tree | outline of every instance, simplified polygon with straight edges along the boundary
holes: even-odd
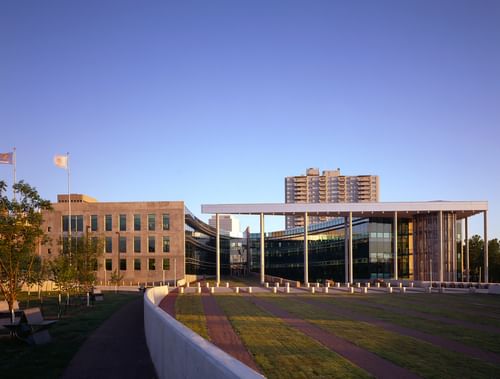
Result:
[[[484,268],[484,240],[478,235],[473,235],[469,240],[469,246],[471,281],[480,281],[480,275],[484,278],[483,266]],[[489,282],[500,282],[500,243],[497,238],[488,241]]]
[[[120,284],[124,277],[124,274],[123,274],[115,269],[112,273],[111,276],[110,280],[115,286],[115,292],[117,292],[117,287],[121,285]]]
[[[48,238],[41,228],[43,220],[41,211],[51,209],[50,202],[41,198],[35,188],[21,181],[12,187],[16,195],[16,199],[11,200],[6,196],[7,186],[4,181],[0,181],[0,289],[8,304],[12,317],[12,322],[14,319],[13,306],[23,285],[27,282],[30,273],[37,258],[36,247],[40,244],[46,243]]]
[[[500,282],[500,244],[499,240],[495,238],[495,239],[488,241],[488,246],[489,268],[489,282]]]

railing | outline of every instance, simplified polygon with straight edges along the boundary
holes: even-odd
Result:
[[[248,378],[262,379],[263,376],[218,348],[189,329],[162,310],[158,305],[168,292],[168,286],[150,288],[146,293],[144,299],[144,326],[147,345],[159,379],[168,378],[198,378],[202,377],[208,379],[215,378],[225,379]]]

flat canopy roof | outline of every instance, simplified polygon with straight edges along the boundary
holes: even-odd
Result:
[[[305,213],[312,215],[335,216],[347,216],[351,211],[354,217],[391,217],[394,212],[398,212],[401,217],[410,216],[417,214],[428,213],[440,211],[449,212],[456,212],[458,219],[468,217],[488,210],[488,201],[430,201],[428,202],[373,202],[351,203],[266,203],[244,204],[202,204],[201,209],[202,213],[209,214],[230,214],[257,215],[262,213],[266,215],[291,215]]]

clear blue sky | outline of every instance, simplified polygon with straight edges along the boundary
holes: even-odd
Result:
[[[307,167],[340,168],[345,175],[380,174],[382,201],[429,200],[489,200],[490,237],[500,237],[499,145],[500,127],[500,0],[385,1],[255,1],[2,1],[0,5],[0,153],[18,147],[18,176],[36,186],[43,196],[51,200],[67,190],[65,172],[52,164],[54,154],[71,153],[72,190],[105,201],[183,200],[199,216],[202,203],[261,202],[284,202],[284,176],[302,174]],[[0,178],[11,181],[10,166],[1,165]],[[282,228],[283,220],[268,218],[268,229]],[[481,217],[472,222],[472,232],[482,232]],[[256,231],[257,217],[247,220]]]

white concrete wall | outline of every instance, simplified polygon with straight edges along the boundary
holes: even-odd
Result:
[[[193,378],[216,379],[257,378],[262,379],[263,376],[221,350],[180,323],[157,306],[167,293],[167,287],[155,287],[147,290],[144,299],[144,324],[146,340],[153,363],[159,379]]]

